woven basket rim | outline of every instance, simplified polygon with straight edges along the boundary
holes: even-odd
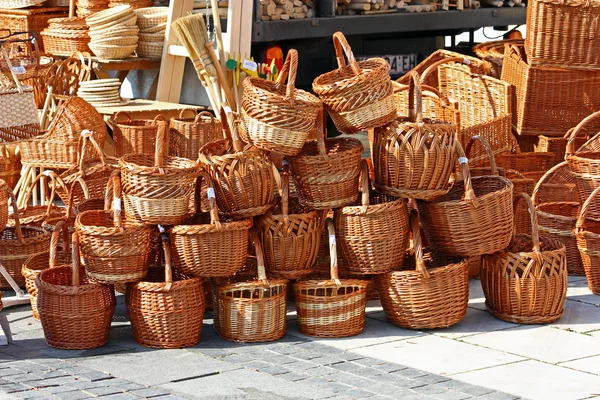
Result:
[[[373,204],[369,204],[366,211],[365,215],[370,215],[379,213],[381,208],[386,208],[392,204],[396,207],[401,208],[408,200],[404,198],[397,198],[393,196],[386,195],[375,192],[375,196],[370,196],[370,198],[380,196],[387,196],[394,199],[393,200],[382,202],[384,203]],[[361,205],[352,205],[348,206],[345,206],[337,210],[335,210],[344,215],[361,215],[364,213],[362,212],[363,206]],[[389,207],[387,209],[383,211],[389,211]],[[360,196],[359,201],[360,203]]]
[[[536,210],[539,215],[545,218],[552,219],[560,220],[566,222],[573,222],[573,227],[578,218],[577,216],[572,217],[560,214],[556,214],[545,211],[540,210],[540,207],[546,206],[557,205],[567,205],[567,206],[580,209],[581,205],[577,202],[563,202],[547,202],[536,205]]]
[[[335,158],[341,153],[333,153],[321,154],[317,153],[313,155],[308,154],[304,154],[304,150],[308,143],[317,143],[313,140],[311,141],[307,141],[301,152],[298,155],[291,157],[295,162],[303,162],[310,163],[328,161],[333,158]],[[348,147],[343,153],[347,152],[356,151],[360,149],[360,153],[364,152],[364,147],[362,143],[359,139],[346,137],[337,137],[333,138],[325,138],[325,143],[327,148],[327,143],[346,143],[353,145]]]
[[[59,272],[68,274],[69,278],[72,274],[72,266],[67,264],[68,265],[61,265],[41,271],[36,279],[36,286],[38,286],[38,290],[42,289],[45,291],[51,292],[62,295],[79,295],[98,291],[107,290],[107,286],[103,284],[91,281],[87,281],[78,286],[60,285],[45,281],[44,278],[48,273],[54,273]],[[65,288],[71,288],[71,292],[67,294]],[[81,271],[82,276],[86,279],[82,269]]]
[[[191,285],[202,285],[203,278],[198,278],[186,277],[185,279],[181,279],[177,280],[174,276],[173,280],[170,285],[165,282],[160,282],[140,281],[128,284],[128,289],[140,291],[159,292],[171,292],[182,289],[186,289],[184,288]],[[161,269],[165,269],[162,266]]]
[[[321,280],[317,279],[308,279],[306,280],[299,280],[292,285],[295,291],[297,287],[298,290],[314,288],[318,289],[327,288],[335,288],[339,287],[330,279],[325,279]],[[347,287],[354,287],[358,286],[359,288],[364,289],[366,294],[366,289],[370,281],[367,279],[355,279],[352,278],[348,279],[339,279],[342,285],[340,288]],[[302,296],[312,297],[319,298],[329,297],[330,296],[307,295],[303,294]],[[359,291],[348,294],[351,295],[359,294],[362,292]],[[344,295],[339,295],[337,297],[346,296]]]
[[[479,180],[499,180],[505,183],[504,187],[495,191],[486,193],[481,195],[475,194],[477,199],[480,201],[484,200],[503,191],[505,191],[514,186],[512,182],[508,179],[504,177],[488,175],[489,176],[479,176],[471,178],[472,186],[475,187],[475,182]],[[459,190],[455,189],[461,184],[465,183],[461,181],[454,185],[450,190],[450,192],[443,196],[429,200],[427,203],[430,205],[447,207],[450,206],[455,206],[459,204],[467,204],[472,202],[462,199],[458,200],[454,200],[444,201],[444,198],[450,194],[454,190]],[[460,190],[464,193],[464,185]]]
[[[115,227],[113,223],[113,211],[97,210],[89,210],[79,213],[76,218],[75,225],[78,232],[88,235],[94,235],[103,236],[107,235],[114,236],[125,236],[133,233],[146,231],[151,232],[152,230],[149,225],[144,224],[131,220],[126,220],[123,217],[123,227]],[[98,215],[107,218],[110,223],[104,224],[89,224],[86,218]]]
[[[154,167],[154,155],[146,154],[140,154],[132,153],[122,156],[119,160],[119,167],[124,168],[132,172],[139,172],[147,174],[154,174],[162,176],[166,176],[170,174],[176,174],[188,172],[195,172],[197,168],[197,163],[194,161],[183,157],[165,156],[163,167]],[[131,159],[146,160],[148,165],[142,165],[129,160]],[[159,173],[159,169],[163,170],[164,174]]]
[[[258,91],[259,95],[259,101],[267,106],[268,106],[269,102],[267,98],[270,96],[275,96],[285,101],[289,101],[285,94],[286,94],[286,84],[282,84],[279,88],[277,83],[260,78],[249,77],[244,80],[244,87],[248,86],[248,90]],[[295,103],[294,108],[298,108],[298,106],[303,105],[309,108],[315,108],[317,105],[320,109],[321,100],[316,96],[311,93],[301,89],[295,88],[294,91],[294,99]],[[253,97],[257,94],[251,94]]]
[[[169,228],[169,233],[180,235],[199,235],[209,233],[215,233],[224,232],[235,230],[245,230],[250,229],[253,225],[253,218],[244,218],[244,219],[225,222],[221,222],[221,230],[217,229],[216,224],[209,223],[205,224],[182,224],[174,225]],[[191,230],[194,230],[194,227],[202,227],[204,231],[200,233],[195,232],[187,233]]]
[[[371,75],[384,73],[389,74],[390,67],[386,60],[379,57],[369,58],[369,59],[357,62],[362,72],[362,76],[356,76],[349,65],[340,70],[339,68],[321,75],[316,78],[313,83],[313,90],[318,93],[332,91],[335,93],[339,92],[339,86],[357,85],[362,83],[367,84],[370,80],[363,78],[366,75]],[[346,79],[342,77],[347,76]]]
[[[41,228],[32,226],[20,226],[23,233],[23,242],[17,240],[15,234],[15,239],[4,239],[5,235],[10,231],[14,231],[17,229],[13,227],[6,227],[0,234],[0,249],[3,249],[7,247],[24,247],[29,246],[35,244],[39,242],[49,242],[49,238],[52,233],[45,230]],[[37,235],[30,236],[26,236],[25,234],[26,230],[28,232],[37,232]]]
[[[221,292],[227,292],[233,290],[239,291],[250,290],[254,290],[260,288],[266,288],[271,289],[277,287],[286,286],[288,282],[288,279],[276,278],[269,278],[266,285],[258,281],[247,281],[235,282],[227,281],[219,283],[216,287],[217,295],[221,296],[223,293]],[[274,297],[265,297],[264,300],[268,300]],[[228,296],[225,296],[230,299],[235,299]],[[277,295],[286,295],[281,293]]]

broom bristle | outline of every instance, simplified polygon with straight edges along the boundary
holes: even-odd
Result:
[[[208,43],[208,38],[203,14],[196,14],[177,19],[172,24],[173,29],[180,40],[190,55],[195,68],[198,73],[204,69],[211,76],[216,76],[217,73],[204,44]]]

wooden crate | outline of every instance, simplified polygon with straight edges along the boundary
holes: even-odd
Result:
[[[48,19],[55,18],[68,17],[68,7],[31,7],[33,8],[21,9],[0,9],[0,26],[4,29],[8,29],[12,32],[33,31],[40,32],[48,26]],[[40,50],[43,50],[43,43],[40,43]]]

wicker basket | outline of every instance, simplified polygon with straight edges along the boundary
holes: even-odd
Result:
[[[547,171],[548,177],[541,177],[544,181],[535,187],[532,193],[532,198],[535,204],[539,204],[557,202],[579,202],[579,197],[575,182],[575,178],[569,169],[566,160]]]
[[[481,281],[486,300],[486,308],[495,316],[505,321],[522,324],[542,324],[554,322],[563,315],[567,288],[567,267],[565,246],[557,240],[539,236],[537,215],[529,195],[521,194],[515,201],[515,207],[521,198],[527,202],[531,218],[532,235],[515,235],[507,248],[494,254],[484,256],[481,272]]]
[[[199,343],[200,339],[206,302],[201,278],[188,278],[172,270],[170,246],[167,235],[163,233],[161,237],[165,260],[164,276],[160,268],[151,268],[147,279],[140,282],[128,284],[125,299],[131,322],[134,338],[141,345],[154,348],[180,348],[193,346]]]
[[[183,222],[190,212],[190,203],[194,193],[198,171],[196,162],[184,158],[165,156],[166,151],[168,124],[164,121],[159,121],[156,142],[156,148],[154,156],[147,154],[128,154],[120,158],[119,165],[121,172],[122,188],[126,218],[142,223],[172,225]]]
[[[499,40],[486,42],[475,45],[472,49],[475,54],[480,58],[486,61],[490,64],[490,71],[486,74],[500,80],[504,61],[505,44],[513,44],[522,45],[525,41],[522,39],[508,39],[506,40]]]
[[[3,231],[6,226],[8,221],[9,211],[8,204],[9,194],[12,190],[6,183],[6,182],[0,179],[0,232]]]
[[[15,155],[16,145],[0,145],[0,179],[5,181],[5,182],[11,190],[15,188],[20,178],[21,166],[20,155],[16,154]]]
[[[588,283],[588,286],[591,292],[600,296],[600,221],[594,219],[590,219],[588,215],[589,210],[597,203],[597,197],[600,192],[600,187],[594,190],[588,199],[583,203],[576,224],[576,230],[577,244],[579,249]]]
[[[553,166],[560,163],[565,159],[566,153],[566,148],[568,141],[572,134],[574,128],[572,128],[562,137],[551,137],[543,135],[539,136],[537,144],[533,147],[535,152],[550,153],[554,154]],[[589,133],[583,129],[579,132],[585,134],[585,136],[576,136],[573,147],[578,149],[585,144],[590,137]]]
[[[82,258],[86,268],[87,275],[96,281],[108,284],[119,284],[138,281],[146,277],[151,248],[152,230],[150,226],[141,224],[131,221],[123,221],[121,206],[121,186],[118,171],[111,178],[107,191],[113,193],[112,204],[112,211],[110,211],[110,203],[105,204],[105,211],[96,210],[84,211],[77,216],[75,227],[80,239]]]
[[[36,285],[38,292],[37,305],[46,341],[49,346],[61,349],[88,349],[103,346],[108,342],[108,336],[116,301],[112,286],[105,285],[88,281],[82,268],[80,268],[79,247],[77,233],[73,233],[72,242],[72,264],[66,264],[47,269],[41,272],[36,279]]]
[[[258,280],[250,281],[242,281],[228,280],[216,284],[213,289],[214,325],[216,332],[224,339],[237,342],[265,342],[279,339],[285,335],[286,325],[286,291],[287,281],[283,279],[272,279],[267,281],[265,269],[263,252],[258,238],[255,232],[251,230],[251,236],[256,252],[258,264],[257,268]]]
[[[464,182],[456,182],[448,194],[427,202],[422,200],[416,202],[428,242],[434,245],[439,252],[451,256],[467,257],[493,253],[504,249],[510,241],[513,229],[512,201],[513,197],[513,184],[506,178],[498,176],[482,176],[471,178],[468,163],[461,147],[457,142],[457,149]]]
[[[393,323],[402,328],[417,329],[429,329],[449,327],[461,321],[466,314],[469,296],[469,281],[467,260],[458,258],[438,257],[433,256],[430,252],[424,253],[421,237],[418,214],[413,209],[410,218],[415,257],[405,261],[401,268],[390,272],[375,276],[375,280],[385,314]]]
[[[513,113],[513,124],[520,135],[531,135],[562,136],[570,129],[591,113],[600,110],[600,92],[591,89],[600,86],[600,71],[582,71],[550,67],[532,66],[528,63],[523,46],[508,45],[502,76],[503,80],[515,86],[516,92],[516,113]],[[589,126],[589,130],[595,132],[600,131],[600,119]]]
[[[91,51],[89,47],[90,38],[87,30],[75,29],[55,29],[47,28],[40,33],[44,43],[44,47],[46,52],[53,55],[58,56],[70,57],[74,52],[89,52]],[[80,19],[85,22],[83,18]]]
[[[145,7],[143,8],[137,8],[135,12],[137,16],[137,24],[142,32],[154,27],[159,24],[166,22],[168,17],[168,7]]]
[[[33,319],[40,320],[37,304],[37,295],[38,291],[35,282],[38,275],[43,270],[60,265],[69,264],[72,262],[70,247],[70,236],[67,225],[63,220],[56,224],[56,228],[52,235],[50,245],[50,250],[58,252],[58,254],[52,254],[48,252],[33,255],[23,264],[21,272],[25,280],[25,285],[30,297],[30,301],[32,309]],[[65,247],[59,252],[58,243],[61,233],[63,234],[62,242]]]
[[[357,279],[348,279],[340,280],[338,274],[337,256],[334,223],[328,218],[327,223],[329,235],[329,246],[331,263],[329,280],[303,280],[296,282],[293,286],[298,318],[298,326],[300,333],[315,337],[345,337],[357,335],[364,330],[367,288],[369,281]]]
[[[388,63],[380,58],[373,58],[363,61],[357,62],[345,37],[341,32],[336,32],[333,36],[333,40],[338,66],[337,70],[324,74],[316,78],[313,83],[313,90],[321,98],[337,129],[341,132],[350,134],[385,125],[396,118],[396,110],[394,102],[392,85],[389,73],[390,68]],[[345,63],[344,54],[348,58],[349,66]]]
[[[199,154],[199,162],[206,167],[216,192],[218,206],[220,211],[227,216],[237,219],[242,219],[264,214],[275,205],[275,189],[276,185],[274,171],[274,165],[264,152],[249,146],[243,147],[237,136],[232,137],[226,122],[224,126],[228,139],[211,142],[202,147]],[[241,129],[241,124],[237,121],[236,126]]]
[[[164,117],[160,114],[155,117],[154,120],[132,120],[129,114],[121,111],[114,114],[111,119],[111,123],[114,127],[114,135],[115,156],[119,158],[125,155],[133,153],[144,154],[154,154],[156,146],[156,140],[159,121],[165,121]],[[128,119],[123,121],[118,118],[124,116]]]
[[[205,111],[198,113],[192,107],[181,111],[178,118],[171,118],[170,123],[170,136],[169,155],[197,160],[200,148],[207,143],[223,139],[222,126],[220,121],[214,117],[212,113]],[[185,118],[185,113],[189,111],[193,112],[194,116],[190,118]]]
[[[501,154],[496,156],[496,164],[502,168],[518,171],[526,177],[531,177],[536,181],[549,169],[554,165],[554,153],[540,152],[519,152]]]
[[[0,10],[0,25],[3,29],[7,29],[11,32],[42,32],[48,25],[48,20],[55,18],[62,18],[68,16],[68,9],[61,7],[32,7],[24,9],[4,9]],[[45,50],[42,41],[39,45],[41,51]],[[25,37],[25,35],[19,35],[18,37]]]
[[[600,2],[596,1],[570,0],[566,1],[544,0],[534,0],[528,4],[526,25],[527,29],[525,45],[531,65],[538,65],[559,67],[573,69],[596,70],[600,69],[600,34],[597,27],[597,21],[600,16]]]
[[[208,185],[207,196],[209,201],[210,212],[199,214],[194,219],[183,224],[170,227],[168,231],[170,240],[173,248],[172,255],[174,263],[183,274],[192,277],[228,277],[233,275],[244,266],[248,255],[248,233],[253,224],[252,218],[248,218],[236,221],[220,221],[217,205],[215,198],[215,192],[209,179],[207,177]],[[201,186],[197,184],[197,189]]]
[[[386,126],[374,130],[373,155],[375,175],[375,189],[384,194],[397,197],[421,199],[425,200],[435,198],[445,194],[449,191],[451,186],[449,182],[456,160],[455,142],[456,126],[438,121],[424,120],[422,110],[422,97],[420,77],[414,72],[409,98],[411,104],[416,104],[416,112],[407,119],[399,118]]]
[[[289,175],[289,169],[286,164],[281,178],[282,184],[282,193],[280,204],[268,213],[256,218],[256,229],[265,254],[266,269],[268,276],[287,279],[299,279],[311,273],[317,256],[320,243],[321,229],[321,213],[317,211],[306,211],[290,200]]]
[[[310,133],[315,129],[315,122],[322,107],[321,101],[313,95],[305,91],[295,88],[296,73],[298,64],[298,55],[296,50],[290,48],[282,69],[276,82],[250,77],[244,80],[243,87],[242,109],[241,113],[247,135],[251,143],[258,147],[290,156],[298,155]]]
[[[397,199],[393,197],[376,193],[371,193],[367,162],[363,161],[361,178],[362,184],[362,191],[361,202],[357,205],[340,208],[335,210],[334,219],[338,245],[340,246],[345,262],[345,266],[351,273],[365,275],[386,273],[401,266],[403,262],[409,233],[408,214],[407,203],[405,199]]]

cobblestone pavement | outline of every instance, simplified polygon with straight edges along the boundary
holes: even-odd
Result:
[[[239,344],[226,341],[218,337],[212,326],[212,320],[206,319],[200,344],[193,348],[177,350],[153,350],[137,345],[133,340],[130,326],[120,297],[112,328],[109,344],[101,348],[84,351],[68,351],[53,349],[46,346],[40,324],[32,319],[29,308],[25,306],[4,310],[12,332],[11,345],[0,348],[0,399],[25,399],[36,398],[73,400],[97,397],[118,400],[149,398],[165,400],[204,398],[217,399],[363,399],[432,399],[447,400],[476,399],[503,400],[517,397],[419,370],[342,350],[289,334],[279,341],[267,343]]]

